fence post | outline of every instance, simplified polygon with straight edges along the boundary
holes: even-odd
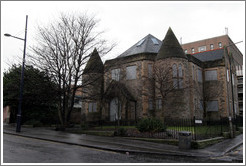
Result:
[[[196,129],[195,116],[194,117],[193,122],[194,127],[194,131],[195,141],[196,139]]]
[[[220,114],[220,120],[221,124],[220,122],[221,126],[221,135],[223,135],[223,122]]]

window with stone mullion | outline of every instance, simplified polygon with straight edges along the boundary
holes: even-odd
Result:
[[[173,85],[174,89],[182,89],[183,87],[183,75],[182,66],[180,63],[178,68],[177,70],[177,65],[175,64],[174,63],[172,68],[173,70]]]
[[[178,89],[178,78],[177,69],[177,65],[175,64],[174,63],[172,67],[173,71],[173,85],[174,89]]]
[[[183,88],[183,75],[182,66],[183,65],[179,64],[178,73],[178,87],[179,89]]]

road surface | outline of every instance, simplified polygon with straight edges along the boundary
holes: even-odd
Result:
[[[238,161],[221,160],[205,158],[193,158],[189,157],[187,158],[183,157],[183,158],[175,156],[163,156],[143,155],[139,155],[125,154],[102,150],[80,146],[66,144],[47,141],[25,137],[7,134],[3,134],[3,163],[202,163],[227,162],[236,162]],[[239,147],[238,155],[243,154]],[[231,153],[226,155],[232,155]]]

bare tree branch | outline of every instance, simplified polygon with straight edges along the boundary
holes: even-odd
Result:
[[[59,111],[59,115],[60,121],[63,127],[65,127],[69,124],[70,116],[71,112],[73,109],[75,94],[77,89],[87,85],[92,84],[94,80],[82,84],[81,76],[82,76],[84,67],[88,60],[93,49],[97,48],[98,52],[103,54],[108,52],[112,50],[115,45],[108,45],[107,41],[101,38],[103,31],[97,31],[96,29],[99,22],[95,17],[91,17],[85,14],[79,15],[74,15],[62,13],[58,21],[50,24],[50,26],[46,27],[40,26],[38,27],[37,44],[32,47],[32,54],[30,55],[31,59],[30,63],[49,74],[50,77],[57,83],[59,91],[60,97],[60,101],[58,105]]]

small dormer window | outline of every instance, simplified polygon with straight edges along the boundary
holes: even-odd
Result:
[[[159,42],[155,39],[157,38],[151,38],[152,42],[156,45],[159,45]]]
[[[142,45],[145,40],[146,39],[142,39],[142,40],[138,42],[137,47]]]

